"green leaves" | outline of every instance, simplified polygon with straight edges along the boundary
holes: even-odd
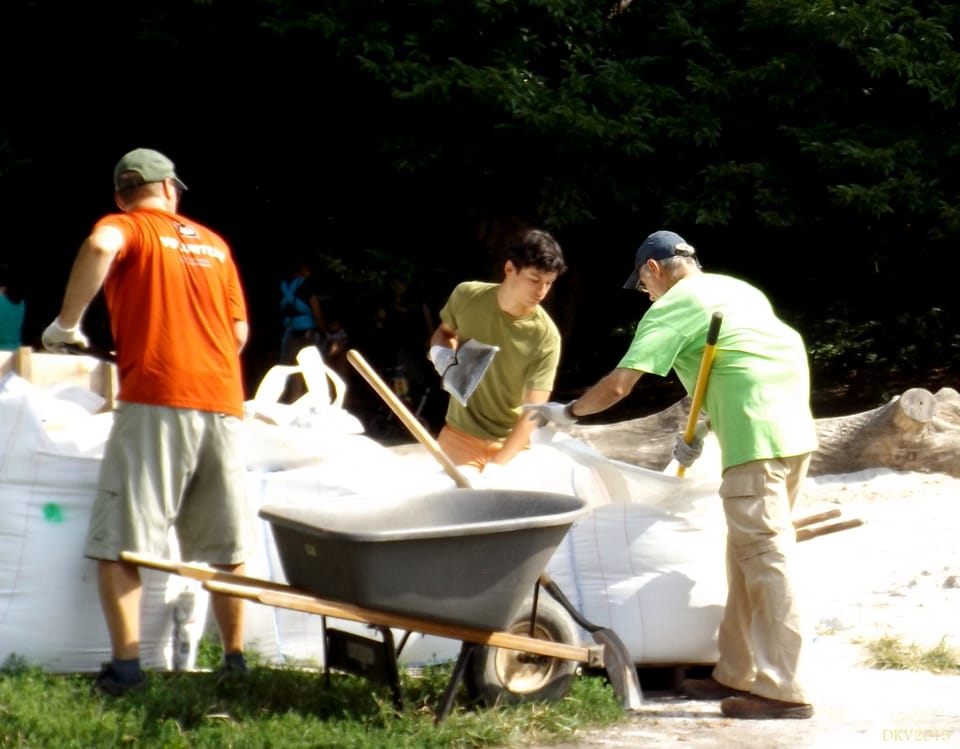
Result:
[[[422,201],[485,220],[511,214],[555,227],[583,227],[606,221],[661,222],[794,233],[831,227],[850,235],[863,220],[891,220],[921,228],[932,240],[958,221],[956,177],[941,174],[960,135],[956,108],[960,55],[952,32],[960,27],[960,12],[953,5],[922,0],[864,0],[840,5],[832,0],[722,0],[674,4],[642,0],[611,7],[574,0],[444,2],[424,0],[395,4],[374,0],[333,0],[320,9],[304,0],[273,0],[264,26],[291,38],[306,28],[335,55],[337,74],[357,82],[353,92],[382,126],[372,146],[385,170],[418,180]]]

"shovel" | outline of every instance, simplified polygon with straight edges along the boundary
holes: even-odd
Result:
[[[462,406],[466,406],[469,399],[476,389],[492,363],[494,357],[499,350],[498,346],[482,343],[473,339],[468,339],[457,348],[455,362],[447,369],[442,377],[443,388],[455,398]]]
[[[590,633],[596,643],[603,646],[604,664],[611,686],[620,698],[624,709],[637,711],[643,703],[642,693],[636,669],[623,642],[614,631],[587,621],[565,596],[554,581],[544,573],[538,579],[539,585],[561,604],[578,624]],[[473,488],[470,481],[456,466],[426,429],[413,415],[358,351],[352,349],[347,352],[347,358],[350,363],[381,397],[416,439],[437,460],[459,488]]]
[[[116,363],[116,355],[114,351],[93,344],[83,347],[77,344],[63,344],[62,348],[62,352],[68,354],[86,356],[90,356],[108,363]]]
[[[705,393],[722,321],[722,312],[713,312],[706,337],[706,344],[704,349],[692,399],[691,409],[684,434],[684,440],[689,445],[695,440],[698,419]],[[677,467],[677,476],[683,477],[686,469],[682,464]]]

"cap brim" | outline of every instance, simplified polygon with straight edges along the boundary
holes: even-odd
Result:
[[[134,178],[127,177],[115,181],[115,191],[121,191],[132,188],[141,186],[149,183],[138,176]],[[173,181],[177,188],[185,192],[188,188],[178,177],[174,176],[169,178]]]
[[[630,290],[636,290],[636,287],[639,280],[639,273],[637,269],[635,269],[628,278],[624,284],[622,288]]]

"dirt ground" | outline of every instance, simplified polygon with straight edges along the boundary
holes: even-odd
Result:
[[[855,474],[809,478],[797,516],[839,506],[843,519],[861,518],[865,525],[798,544],[796,578],[810,632],[807,650],[807,680],[816,712],[810,720],[736,721],[721,716],[718,703],[688,701],[669,691],[644,691],[645,702],[639,712],[607,730],[585,731],[572,742],[553,745],[554,749],[625,749],[629,747],[720,747],[749,746],[761,749],[834,748],[922,745],[960,748],[960,676],[869,668],[864,644],[887,634],[926,650],[943,642],[957,651],[960,644],[960,479],[939,475],[872,470]]]

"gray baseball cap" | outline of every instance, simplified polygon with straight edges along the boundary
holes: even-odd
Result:
[[[114,184],[117,191],[153,182],[159,182],[165,179],[173,179],[180,190],[187,190],[186,185],[176,176],[173,161],[154,149],[139,148],[125,154],[116,165],[114,169]]]

